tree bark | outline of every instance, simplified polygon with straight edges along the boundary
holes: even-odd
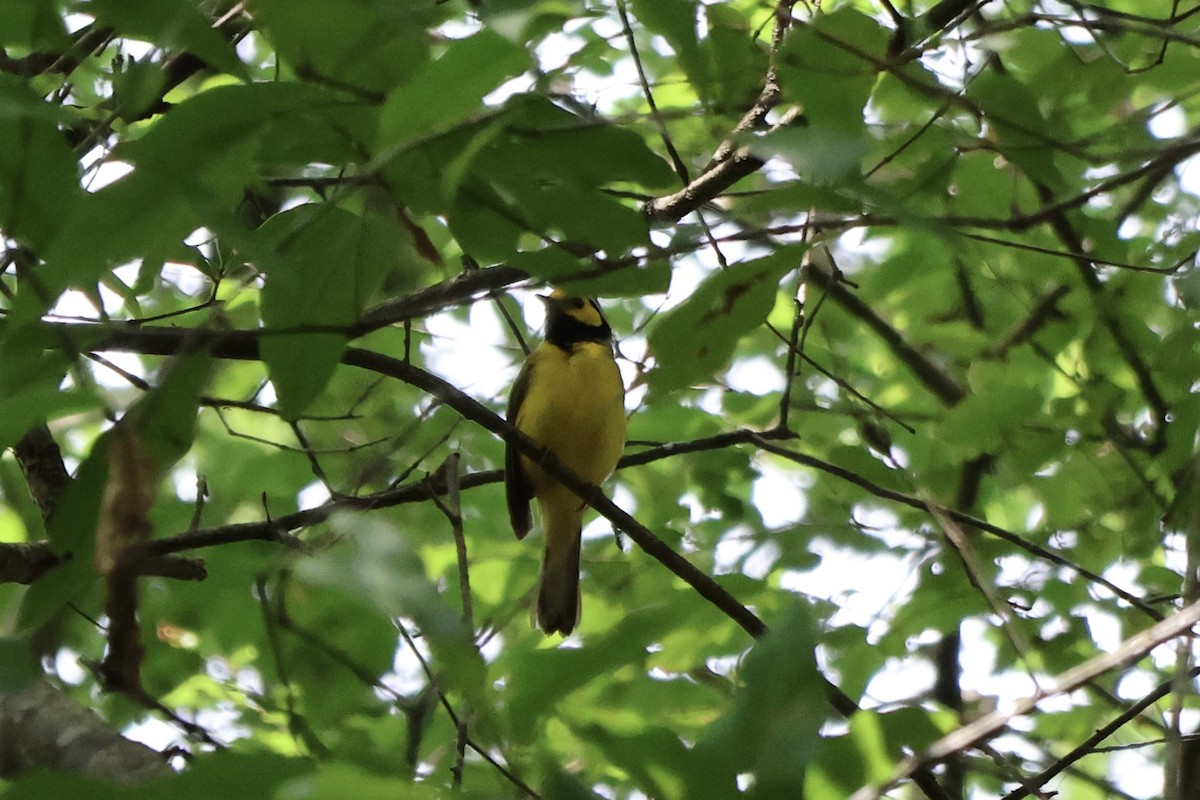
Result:
[[[77,704],[67,695],[45,682],[39,682],[26,689],[12,694],[0,694],[0,777],[11,778],[35,769],[47,769],[108,780],[125,785],[142,783],[174,774],[160,753],[142,744],[125,739],[98,716]]]

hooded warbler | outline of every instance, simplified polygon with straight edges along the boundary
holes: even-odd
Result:
[[[550,296],[539,296],[547,307],[545,340],[529,355],[512,388],[506,417],[516,428],[550,451],[577,476],[597,486],[613,472],[625,443],[624,385],[613,355],[612,331],[596,301],[556,290]],[[536,461],[522,455],[510,444],[506,451],[505,478],[507,501],[512,527],[518,539],[523,539],[532,528],[529,501],[537,499],[546,539],[537,599],[533,611],[534,622],[546,633],[570,634],[581,615],[579,585],[581,531],[586,502],[543,470]]]

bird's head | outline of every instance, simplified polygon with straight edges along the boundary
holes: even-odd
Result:
[[[594,299],[569,294],[558,288],[549,295],[537,295],[546,307],[546,340],[563,347],[586,341],[608,342],[612,339],[612,331],[598,304]]]

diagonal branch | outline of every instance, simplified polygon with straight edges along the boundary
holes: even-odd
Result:
[[[1162,683],[1152,691],[1107,724],[1097,730],[1081,743],[1038,774],[1025,780],[1023,786],[1004,795],[1000,800],[1022,800],[1032,794],[1083,757],[1093,753],[1099,744],[1139,715],[1152,705],[1171,693],[1174,687],[1174,677]],[[1187,680],[1193,680],[1200,675],[1200,667],[1190,670]]]
[[[480,403],[443,380],[409,363],[375,352],[358,348],[346,348],[341,362],[396,378],[431,394],[469,420],[514,444],[520,451],[542,463],[544,468],[582,498],[591,501],[596,510],[633,539],[649,554],[690,585],[703,597],[713,603],[754,637],[765,633],[764,623],[707,574],[700,570],[588,483],[570,473],[560,462]],[[119,331],[85,346],[89,349],[130,350],[143,353],[170,355],[186,341],[191,342],[188,329],[153,329]],[[259,359],[259,337],[250,331],[211,333],[210,349],[216,357],[249,360]],[[63,334],[71,334],[73,329],[90,329],[94,333],[104,330],[101,326],[58,326]],[[276,521],[273,529],[276,536],[283,536],[286,530]],[[151,542],[146,550],[150,555],[161,554],[156,549],[157,542]],[[197,531],[186,535],[199,542],[204,532]],[[262,538],[257,531],[251,538]]]
[[[753,636],[760,637],[766,630],[761,620],[708,575],[696,567],[609,499],[596,487],[583,480],[566,468],[554,454],[547,451],[477,401],[436,376],[410,364],[378,353],[357,348],[348,348],[343,355],[343,363],[394,377],[433,395],[465,418],[503,438],[525,455],[536,460],[543,468],[637,543],[643,550],[661,563]]]
[[[642,210],[651,220],[674,222],[714,199],[738,181],[760,169],[765,163],[762,159],[752,155],[749,148],[736,145],[740,135],[763,126],[768,114],[778,105],[781,95],[774,56],[791,26],[793,0],[778,0],[775,7],[775,16],[770,55],[771,60],[760,95],[735,126],[730,136],[716,150],[702,174],[690,182],[681,190],[672,194],[652,199],[643,204]],[[771,130],[789,125],[801,116],[797,109],[784,116]]]
[[[355,338],[390,325],[426,316],[437,311],[466,302],[480,295],[495,291],[526,279],[527,273],[514,267],[503,265],[466,270],[453,278],[413,292],[404,296],[385,301],[365,311],[359,321],[347,331],[349,338]]]
[[[1072,570],[1092,582],[1105,588],[1155,620],[1161,620],[1164,616],[1144,600],[1100,575],[1072,562],[1058,553],[1029,541],[1006,529],[954,509],[937,505],[938,510],[957,523],[988,533],[1012,544],[1033,555],[1050,563]],[[928,511],[930,506],[921,498],[896,491],[875,483],[849,470],[802,453],[796,452],[772,443],[761,437],[755,437],[754,441],[763,450],[802,465],[808,466],[835,476],[861,487],[879,497],[919,510]]]
[[[341,361],[404,381],[437,397],[464,417],[501,437],[511,437],[515,445],[534,457],[542,458],[542,451],[493,412],[443,380],[401,360],[358,348],[347,348]],[[766,630],[761,621],[732,598],[724,589],[604,497],[596,497],[596,510],[627,532],[640,546],[696,589],[726,612],[749,632],[759,635]],[[147,555],[157,555],[232,541],[274,539],[301,546],[287,531],[313,524],[331,514],[334,507],[327,505],[265,522],[240,524],[214,530],[199,530],[148,543]],[[58,325],[60,336],[78,331],[89,349],[126,351],[152,355],[170,355],[193,335],[189,329],[159,328],[110,332],[100,325]],[[874,494],[922,510],[926,506],[920,499],[885,488],[839,467],[775,445],[760,433],[733,432],[696,443],[695,449],[708,449],[744,441],[744,436],[766,451],[838,476],[866,488]],[[949,508],[943,510],[956,522],[992,534],[1054,564],[1065,567],[1102,586],[1156,620],[1163,616],[1139,597],[1050,550],[1027,541],[1009,531]],[[258,336],[251,332],[210,333],[213,356],[241,360],[259,359]],[[632,466],[671,454],[692,451],[693,444],[664,444],[661,453],[635,454],[622,459],[621,466]],[[411,501],[386,492],[388,497],[345,498],[341,507],[365,509]],[[464,475],[459,488],[466,489],[497,479],[485,472]],[[589,501],[596,495],[595,488],[577,479],[571,484],[568,477],[563,483]],[[427,498],[427,489],[419,485],[395,490]],[[562,480],[551,460],[546,459],[547,469]]]
[[[9,778],[25,773],[41,770],[55,770],[114,781],[127,786],[175,774],[160,754],[145,745],[125,739],[98,716],[77,704],[67,695],[45,682],[38,682],[17,693],[0,694],[0,777]]]
[[[1144,399],[1148,405],[1154,422],[1153,438],[1146,443],[1150,452],[1155,453],[1164,448],[1167,423],[1170,418],[1170,406],[1158,387],[1151,369],[1138,348],[1126,331],[1118,315],[1105,295],[1105,288],[1089,257],[1080,255],[1072,258],[1085,286],[1094,298],[1098,316],[1133,374]],[[1050,216],[1050,227],[1062,242],[1074,253],[1085,254],[1090,249],[1064,213],[1058,213]],[[1035,182],[1042,199],[1048,202],[1051,198],[1050,190],[1042,184]]]
[[[1154,648],[1187,632],[1200,621],[1200,602],[1186,607],[1152,626],[1128,638],[1111,653],[1103,653],[1056,676],[1049,687],[1021,701],[1010,711],[993,712],[959,728],[938,740],[920,756],[907,759],[887,781],[877,786],[863,786],[849,800],[877,800],[891,787],[912,776],[917,769],[931,767],[943,759],[972,747],[1007,728],[1012,720],[1030,713],[1044,700],[1074,691],[1106,672],[1146,656]]]
[[[899,332],[858,297],[851,292],[831,273],[819,267],[807,269],[807,277],[822,287],[845,311],[861,321],[883,339],[893,352],[933,394],[947,406],[954,406],[966,396],[966,391],[956,379],[906,341]]]

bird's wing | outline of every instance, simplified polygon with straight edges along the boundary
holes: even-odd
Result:
[[[507,505],[513,530],[518,539],[523,539],[532,527],[532,523],[529,504],[534,495],[532,483],[522,464],[520,452],[510,443],[506,443],[505,482]],[[535,363],[535,358],[529,358],[521,369],[511,390],[506,418],[510,424],[515,425],[520,408],[527,394]]]

